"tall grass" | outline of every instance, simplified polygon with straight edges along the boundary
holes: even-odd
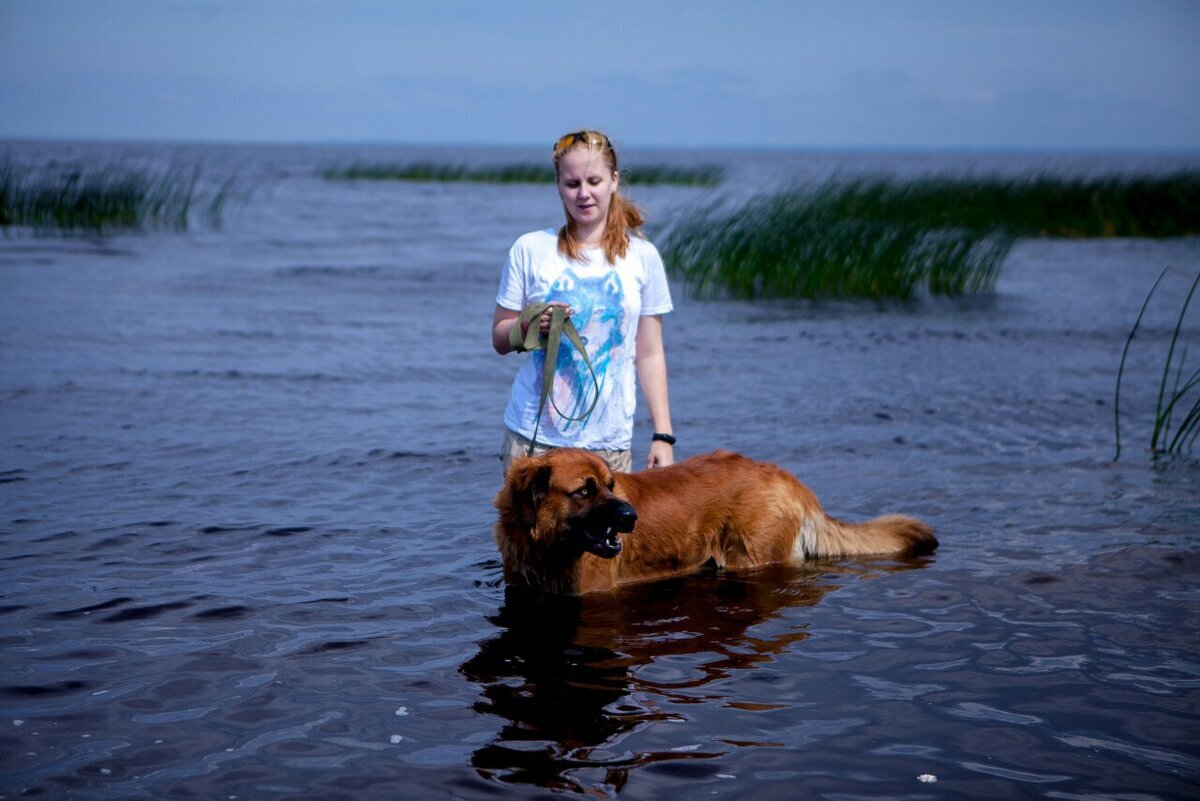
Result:
[[[201,212],[213,226],[219,224],[222,210],[228,198],[231,182],[227,182],[208,197],[202,197],[198,190],[199,170],[156,172],[105,165],[92,168],[77,166],[53,167],[27,167],[3,161],[0,165],[0,226],[26,226],[42,230],[83,230],[98,232],[113,229],[170,228],[182,230],[187,228],[193,212]]]
[[[321,171],[321,177],[330,180],[361,180],[429,182],[471,182],[504,184],[515,183],[554,183],[554,174],[552,169],[538,165],[526,164],[516,164],[480,167],[432,162],[416,162],[401,164],[366,162],[359,162],[345,166],[327,168]]]
[[[525,183],[554,184],[555,172],[551,166],[521,163],[471,167],[460,164],[450,164],[424,161],[400,164],[371,162],[362,162],[322,169],[320,176],[328,180],[375,180],[433,182],[465,182],[502,184]],[[723,177],[723,170],[717,166],[677,167],[662,165],[649,165],[622,171],[622,182],[635,185],[667,185],[716,186]]]
[[[1153,178],[1062,179],[1044,176],[1021,179],[981,178],[870,179],[826,184],[753,199],[737,209],[714,205],[689,212],[671,223],[663,247],[666,262],[697,296],[727,295],[739,298],[776,297],[909,297],[920,291],[953,295],[986,291],[993,287],[1001,264],[1015,239],[1022,236],[1179,236],[1200,233],[1200,171]]]
[[[724,169],[714,165],[701,165],[690,167],[677,167],[665,165],[645,165],[622,170],[621,178],[624,183],[644,186],[663,185],[713,187],[721,183],[724,177]]]
[[[1154,422],[1149,449],[1153,453],[1175,454],[1190,450],[1200,434],[1200,369],[1194,370],[1184,379],[1187,346],[1176,356],[1183,324],[1192,299],[1200,282],[1200,272],[1198,272],[1181,307],[1166,356],[1158,390]],[[1152,297],[1166,273],[1165,268],[1148,293],[1127,338],[1118,370],[1114,401],[1114,421],[1116,436],[1116,453],[1113,461],[1119,459],[1121,450],[1120,429],[1120,391],[1127,357],[1133,340]]]
[[[823,193],[822,198],[835,214],[974,230],[989,230],[1000,227],[1017,236],[1083,238],[1120,237],[1167,237],[1200,234],[1200,172],[1190,171],[1158,176],[1114,176],[1090,179],[1038,175],[1022,178],[929,178],[904,181],[878,178],[847,183]]]

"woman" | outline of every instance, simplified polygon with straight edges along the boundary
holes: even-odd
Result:
[[[492,345],[499,354],[511,353],[510,333],[524,307],[539,300],[564,308],[585,342],[592,369],[564,337],[557,357],[551,397],[539,422],[538,413],[546,351],[537,351],[520,366],[504,416],[506,432],[500,455],[506,468],[513,457],[527,453],[536,431],[536,453],[551,447],[579,447],[598,452],[615,471],[632,470],[631,448],[636,382],[640,382],[654,428],[646,467],[667,466],[674,460],[661,315],[673,309],[660,255],[638,230],[645,220],[639,208],[620,194],[617,156],[609,139],[602,133],[583,129],[560,138],[552,149],[557,188],[567,217],[564,227],[526,233],[511,247],[500,282],[492,328]],[[542,332],[550,330],[550,308],[537,321]],[[599,398],[590,414],[586,413],[599,389]]]

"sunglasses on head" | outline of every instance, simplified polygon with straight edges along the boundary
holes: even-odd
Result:
[[[611,144],[606,136],[600,133],[593,131],[581,130],[567,134],[559,139],[552,150],[556,154],[567,149],[577,143],[582,142],[590,145],[603,147],[612,150]]]

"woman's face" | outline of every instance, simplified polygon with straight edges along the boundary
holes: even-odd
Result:
[[[579,143],[559,158],[557,184],[559,193],[567,212],[578,225],[588,227],[606,220],[611,199],[618,187],[619,176],[609,168],[602,154],[589,149],[585,144]]]

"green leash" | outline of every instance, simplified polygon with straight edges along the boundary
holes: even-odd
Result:
[[[527,454],[532,456],[536,445],[536,439],[541,417],[548,397],[552,406],[562,419],[580,423],[589,417],[600,397],[598,381],[581,337],[566,313],[566,308],[543,302],[536,302],[528,305],[520,314],[509,335],[510,345],[515,352],[524,352],[542,349],[546,351],[543,369],[542,386],[534,432]],[[595,395],[587,410],[578,418],[563,413],[557,406],[551,392],[561,338],[564,334],[582,357],[592,377]],[[549,331],[544,336],[540,330],[539,319],[548,307],[552,310]],[[526,325],[527,329],[523,338],[521,332]]]

